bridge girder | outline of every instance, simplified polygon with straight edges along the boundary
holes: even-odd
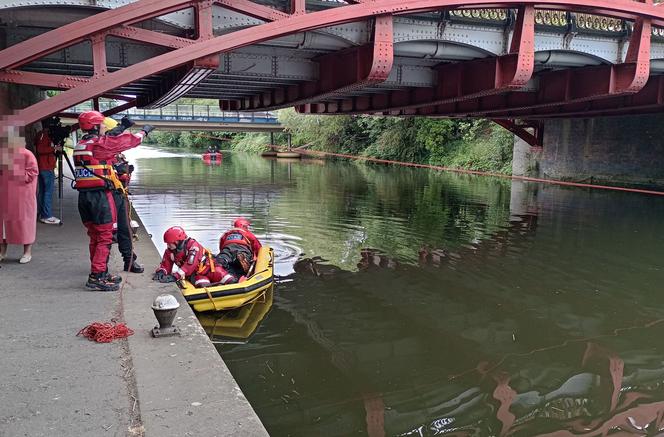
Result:
[[[175,0],[140,0],[116,9],[103,12],[12,46],[0,52],[0,68],[6,70],[18,67],[63,48],[87,39],[95,41],[94,75],[85,83],[81,83],[57,96],[39,103],[8,118],[10,122],[25,124],[38,120],[85,100],[139,81],[146,77],[189,65],[188,76],[202,59],[295,34],[366,20],[373,17],[421,13],[461,7],[508,7],[531,8],[535,5],[566,10],[576,10],[638,20],[644,23],[664,24],[664,10],[652,5],[650,1],[643,3],[626,0],[616,0],[609,3],[598,0],[547,0],[543,1],[515,0],[503,0],[498,3],[487,0],[477,0],[462,3],[455,0],[387,0],[343,6],[321,11],[304,13],[301,3],[293,3],[295,13],[291,14],[245,0],[223,0],[216,3],[234,11],[268,22],[219,36],[213,36],[210,22],[196,33],[206,32],[206,37],[191,40],[191,44],[116,71],[107,71],[105,47],[98,42],[114,29],[201,4],[195,1]],[[513,63],[512,58],[523,58],[519,51],[485,61],[495,63],[494,77]],[[530,80],[522,80],[494,88],[493,92],[502,93],[526,85]],[[437,73],[443,73],[466,68],[460,66],[454,67],[442,65]],[[625,92],[635,93],[646,81],[640,80],[638,85]],[[534,41],[529,42],[528,56],[534,53]],[[487,64],[475,61],[465,61],[477,64],[476,72]],[[532,61],[521,65],[532,72]],[[477,98],[486,97],[486,90],[480,89]],[[651,33],[644,36],[649,43]],[[646,56],[650,60],[650,50]],[[359,99],[369,99],[366,95]]]

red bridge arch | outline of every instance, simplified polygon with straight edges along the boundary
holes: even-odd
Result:
[[[463,2],[456,0],[386,0],[362,1],[327,10],[306,13],[303,0],[291,0],[291,14],[246,0],[195,1],[173,0],[140,0],[134,3],[100,13],[9,47],[0,52],[0,80],[66,89],[61,94],[40,102],[4,119],[3,125],[25,125],[47,117],[86,100],[107,94],[120,87],[156,73],[184,68],[174,86],[163,98],[177,98],[195,85],[195,80],[216,68],[218,60],[215,55],[268,40],[310,30],[367,19],[375,19],[373,43],[369,46],[351,50],[347,57],[348,77],[335,77],[321,72],[319,84],[309,89],[301,87],[293,92],[280,90],[242,102],[221,102],[230,109],[255,110],[277,106],[296,106],[300,112],[325,113],[379,113],[396,115],[479,116],[502,119],[515,117],[534,118],[587,112],[591,106],[591,114],[658,108],[664,101],[664,84],[659,77],[650,77],[650,25],[664,26],[664,8],[652,4],[652,0],[644,2],[628,0],[474,0]],[[393,54],[391,16],[459,8],[515,8],[519,12],[509,53],[498,57],[443,65],[439,70],[452,85],[431,90],[399,91],[369,97],[347,98],[335,103],[318,103],[323,100],[355,88],[385,80],[391,70]],[[543,92],[509,94],[529,81],[533,74],[534,6],[553,9],[580,11],[634,20],[635,26],[625,60],[622,64],[576,69],[572,72],[553,72],[543,80]],[[94,75],[89,78],[23,72],[16,69],[31,61],[86,39],[93,41]],[[107,71],[103,40],[108,35],[116,35],[174,49],[169,52],[114,72]],[[196,39],[187,39],[133,27],[135,23],[189,7],[196,8]],[[264,21],[266,23],[215,37],[212,33],[211,5],[218,5]],[[581,80],[586,88],[575,86]]]

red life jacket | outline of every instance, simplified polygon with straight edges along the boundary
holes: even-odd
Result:
[[[114,170],[112,166],[104,161],[100,161],[94,157],[94,151],[99,143],[99,137],[95,135],[89,136],[85,135],[75,146],[73,154],[75,170],[75,181],[74,188],[78,190],[105,189],[109,189],[113,188],[113,184],[111,180],[114,176]]]
[[[220,250],[227,246],[231,244],[237,244],[244,245],[250,248],[252,247],[251,241],[246,234],[245,230],[237,228],[233,228],[225,233],[221,236],[219,246],[220,246]]]
[[[192,238],[188,238],[183,244],[181,250],[177,249],[174,251],[167,249],[170,253],[170,258],[171,262],[179,266],[178,273],[181,278],[186,278],[193,274],[205,274],[214,269],[214,259],[211,253],[202,245]]]

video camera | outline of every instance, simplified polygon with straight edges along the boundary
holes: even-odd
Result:
[[[68,126],[63,126],[59,117],[53,117],[44,121],[45,127],[48,131],[49,136],[55,146],[63,146],[66,139],[71,133],[71,128]]]

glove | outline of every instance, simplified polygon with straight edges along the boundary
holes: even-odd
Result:
[[[163,270],[157,270],[153,275],[152,280],[157,281],[161,281],[166,275]]]
[[[167,283],[176,282],[177,279],[172,275],[165,275],[162,280],[159,281],[162,283]]]
[[[164,273],[162,270],[158,270],[160,271],[155,272],[152,279],[159,282],[164,283],[175,282],[176,278],[174,276]]]
[[[135,122],[130,119],[126,116],[125,116],[121,118],[120,125],[124,127],[124,129],[126,129],[130,128],[135,125]]]
[[[109,136],[113,137],[121,135],[124,132],[125,128],[121,125],[119,125],[107,132],[106,133],[107,136]]]
[[[155,129],[154,126],[147,124],[145,125],[144,125],[142,129],[145,133],[147,135],[152,131]]]

